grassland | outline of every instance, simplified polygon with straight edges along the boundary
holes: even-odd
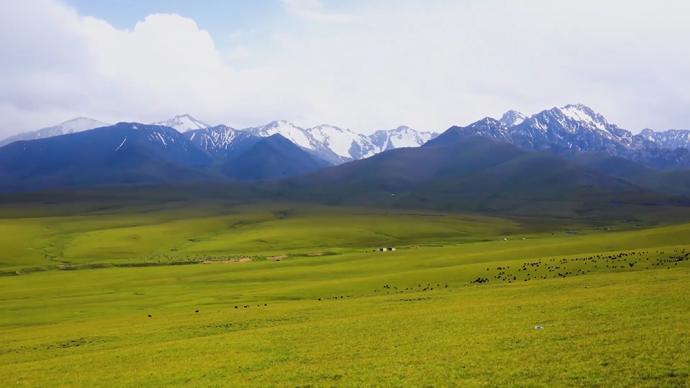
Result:
[[[608,225],[563,219],[506,218],[432,212],[336,208],[285,203],[253,205],[219,202],[111,205],[81,203],[77,206],[58,204],[26,207],[0,206],[0,369],[2,385],[158,386],[168,384],[203,386],[250,385],[272,386],[393,385],[530,385],[681,386],[690,384],[690,223],[655,225],[639,220]],[[396,252],[373,252],[377,246],[396,246]]]

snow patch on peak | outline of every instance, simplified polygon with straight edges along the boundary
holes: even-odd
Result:
[[[341,128],[327,124],[321,124],[307,130],[314,140],[318,142],[341,158],[350,159],[357,159],[362,156],[352,154],[353,148],[366,149],[371,148],[371,145],[367,138],[348,129]]]
[[[19,134],[0,141],[0,147],[16,141],[25,140],[35,140],[68,134],[81,132],[92,129],[111,125],[94,119],[85,117],[77,117],[77,118],[69,120],[57,125]]]
[[[93,119],[85,117],[80,117],[63,122],[57,126],[61,127],[65,133],[72,133],[84,131],[100,127],[108,126],[109,124]]]
[[[418,147],[435,137],[435,133],[424,131],[418,131],[408,126],[403,125],[394,129],[386,130],[379,130],[372,134],[369,138],[373,144],[377,147],[377,152],[381,152],[392,149],[406,147]]]
[[[607,121],[601,116],[597,114],[589,108],[580,104],[576,105],[567,105],[557,109],[561,111],[565,116],[574,121],[579,121],[591,123],[599,125]]]
[[[182,115],[177,115],[167,120],[153,123],[155,125],[159,125],[173,128],[181,132],[192,130],[201,129],[211,127],[204,122],[197,119],[188,114],[180,114]]]
[[[513,110],[509,110],[504,113],[501,117],[499,121],[504,125],[508,127],[516,126],[520,124],[526,120],[527,116],[522,113],[518,111]]]
[[[470,124],[470,127],[477,126],[501,126],[502,123],[500,121],[495,119],[491,117],[486,117],[474,123]]]
[[[263,126],[247,128],[243,130],[255,136],[264,137],[268,137],[275,134],[279,134],[301,147],[310,150],[315,150],[316,146],[305,129],[297,126],[285,120],[276,120],[278,121],[273,121]]]

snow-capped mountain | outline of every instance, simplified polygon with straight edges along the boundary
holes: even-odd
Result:
[[[454,126],[424,144],[424,146],[445,146],[456,143],[462,138],[477,136],[485,137],[495,139],[504,142],[512,143],[508,127],[500,121],[490,117],[486,117],[465,127]]]
[[[246,135],[241,139],[246,140],[248,135],[260,138],[265,138],[273,135],[279,134],[313,155],[332,164],[338,164],[353,160],[365,158],[386,150],[402,147],[417,147],[437,135],[430,132],[418,132],[411,128],[403,126],[390,130],[381,130],[369,136],[357,133],[349,129],[327,124],[323,124],[312,127],[302,127],[285,120],[277,120],[261,126],[238,129],[223,125],[213,127],[184,113],[166,121],[159,122],[154,124],[171,127],[181,132],[186,132],[190,140],[211,154],[225,153],[231,149],[241,133]]]
[[[513,110],[509,110],[502,115],[500,122],[507,127],[517,126],[526,120],[527,116],[520,112]]]
[[[520,124],[510,128],[509,132],[512,142],[524,148],[535,150],[549,150],[566,152],[589,151],[596,151],[617,154],[631,147],[633,143],[633,134],[610,123],[601,115],[583,104],[556,107],[540,112],[526,119]]]
[[[243,130],[256,136],[263,137],[279,134],[320,158],[335,164],[365,158],[386,150],[403,147],[418,147],[436,135],[430,132],[419,132],[411,128],[403,126],[390,130],[380,130],[369,136],[356,133],[351,130],[331,125],[324,124],[309,128],[300,127],[284,120],[272,122],[264,126],[248,128]]]
[[[579,104],[552,108],[522,119],[515,111],[506,112],[500,120],[486,118],[464,127],[454,127],[456,132],[462,135],[472,135],[488,137],[512,143],[529,150],[546,151],[553,151],[558,153],[586,151],[617,153],[632,148],[635,143],[632,133],[608,122],[604,117],[586,106]],[[511,126],[506,123],[520,122]]]
[[[90,129],[107,126],[110,124],[89,118],[83,117],[79,117],[74,119],[66,121],[60,124],[53,126],[12,136],[0,141],[0,147],[13,142],[21,140],[33,140],[47,138],[67,134],[85,131]]]
[[[107,140],[118,138],[117,146],[113,148],[113,153],[127,153],[135,149],[137,153],[143,153],[149,155],[155,155],[164,160],[175,161],[187,165],[204,165],[210,163],[210,158],[205,154],[183,134],[171,127],[159,125],[121,122],[114,125],[85,133],[99,140],[106,139],[106,134],[110,136]]]
[[[193,144],[217,160],[226,160],[247,149],[259,141],[261,138],[244,131],[239,130],[223,125],[218,126],[188,131],[184,134]]]
[[[263,138],[278,134],[282,136],[307,151],[318,157],[331,163],[340,163],[344,161],[324,144],[315,138],[308,129],[303,128],[285,120],[277,120],[262,126],[246,128],[241,130],[252,135]]]
[[[322,144],[336,155],[344,160],[357,160],[371,156],[378,152],[377,148],[368,137],[354,132],[349,129],[345,129],[326,124],[323,124],[318,126],[307,129],[307,130],[315,140]]]
[[[690,149],[690,130],[674,129],[663,131],[655,131],[651,129],[645,129],[637,136],[654,144],[658,147],[664,149],[677,149],[679,148]]]
[[[396,128],[388,130],[379,130],[375,132],[369,137],[372,143],[376,146],[377,152],[381,152],[392,149],[407,147],[418,147],[435,137],[437,134],[425,131],[418,131],[407,126],[400,126]]]
[[[273,121],[263,126],[251,127],[242,130],[258,137],[268,137],[275,134],[279,134],[301,147],[307,149],[315,149],[315,144],[316,142],[305,129],[285,120],[276,120],[278,121]]]
[[[206,178],[205,168],[212,163],[211,158],[195,146],[183,135],[170,127],[132,123],[118,123],[118,124],[75,133],[30,141],[12,143],[0,149],[0,191],[14,191],[33,190],[56,187],[151,183],[173,183],[183,180]]]
[[[513,144],[525,149],[537,151],[544,151],[562,155],[572,155],[583,152],[601,153],[624,158],[655,168],[690,168],[690,153],[685,150],[676,150],[672,152],[667,150],[681,147],[688,142],[688,131],[677,131],[655,132],[648,130],[636,135],[609,122],[600,114],[582,104],[571,104],[542,111],[526,118],[520,122],[520,117],[513,111],[506,112],[500,121],[490,118],[486,118],[464,127],[451,127],[428,145],[438,145],[452,143],[461,137],[472,136],[482,136]],[[510,126],[509,122],[519,122],[519,124]]]
[[[152,125],[160,125],[170,127],[175,129],[181,132],[192,130],[201,129],[210,127],[211,126],[195,118],[188,114],[180,114],[182,115],[177,115],[167,120],[154,123]]]

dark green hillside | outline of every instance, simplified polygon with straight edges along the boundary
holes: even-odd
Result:
[[[305,177],[289,180],[280,187],[287,195],[333,203],[402,207],[413,207],[459,210],[516,212],[521,213],[538,211],[542,214],[569,214],[604,210],[609,203],[636,205],[669,201],[666,196],[652,193],[619,178],[609,176],[584,168],[553,155],[526,151],[511,145],[480,137],[461,138],[449,145],[394,150],[363,160],[323,170]]]
[[[690,195],[690,170],[670,170],[662,171],[646,167],[638,163],[623,158],[597,153],[579,153],[572,156],[570,159],[577,164],[598,172],[604,174],[621,178],[640,186],[646,189],[657,192],[678,195]]]
[[[228,177],[242,181],[253,181],[279,179],[315,171],[328,165],[328,163],[308,153],[281,135],[276,134],[259,141],[235,157],[227,161],[222,168],[222,172]]]
[[[171,128],[133,123],[120,123],[115,125],[77,133],[30,141],[19,141],[0,148],[0,191],[28,191],[59,187],[83,187],[103,185],[156,184],[205,179],[207,175],[202,169],[211,163],[210,158],[197,148],[181,134]]]

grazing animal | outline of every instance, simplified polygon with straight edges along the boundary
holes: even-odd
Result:
[[[148,318],[151,318],[153,316],[150,314],[148,314]]]

